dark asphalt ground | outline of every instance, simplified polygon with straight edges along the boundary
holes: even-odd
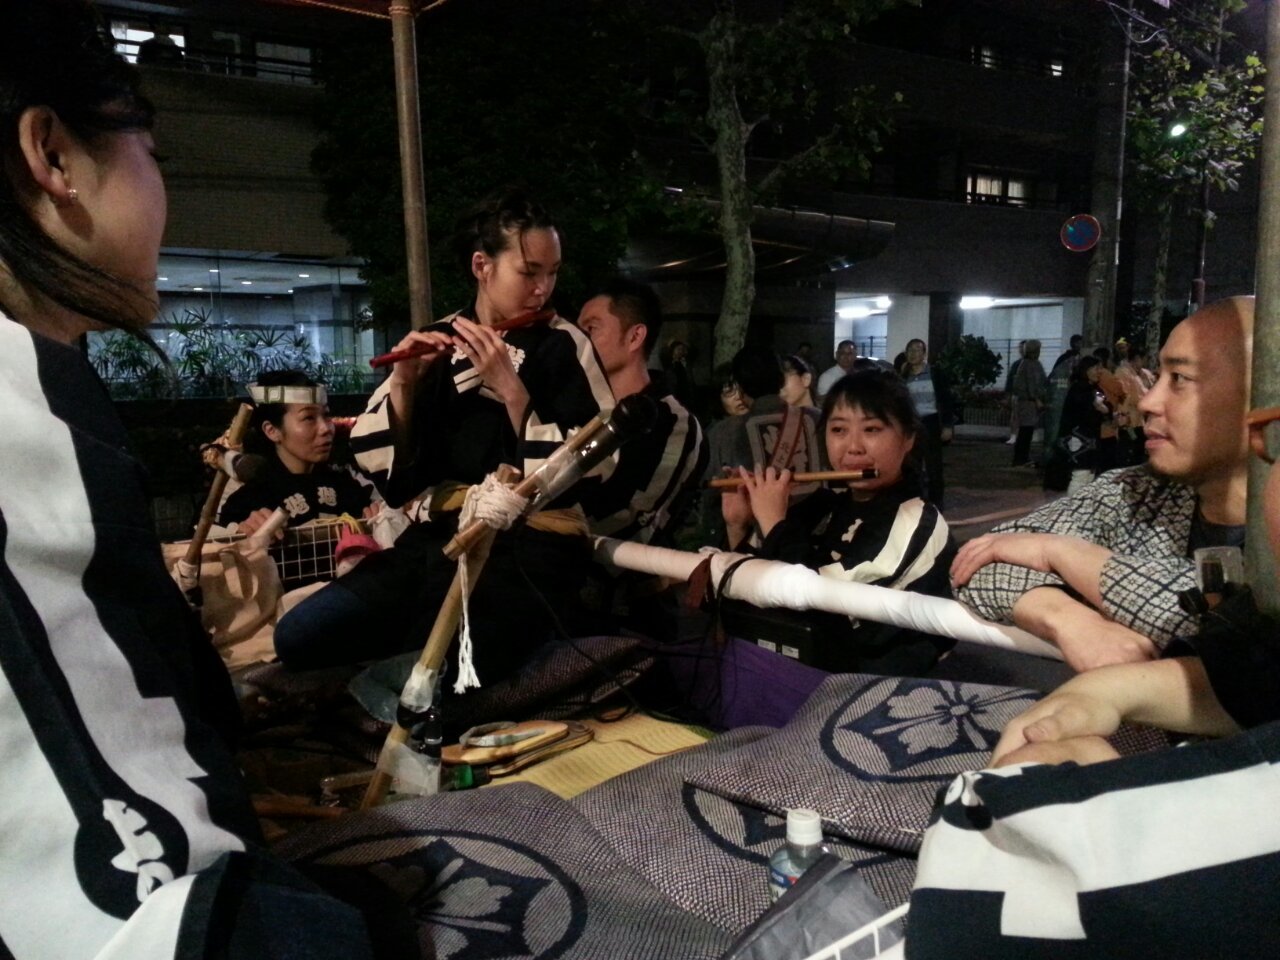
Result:
[[[944,448],[945,503],[944,513],[958,542],[963,542],[989,530],[1002,519],[990,516],[1015,511],[1028,512],[1062,494],[1042,489],[1043,472],[1037,469],[1012,466],[1012,446],[1004,443],[1007,433],[1001,428],[961,426],[953,442]],[[1041,455],[1038,442],[1032,448],[1033,460]]]

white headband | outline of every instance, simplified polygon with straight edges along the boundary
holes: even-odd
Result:
[[[262,385],[255,383],[248,383],[247,388],[253,400],[260,404],[308,404],[325,405],[327,401],[327,391],[324,385],[300,386]]]

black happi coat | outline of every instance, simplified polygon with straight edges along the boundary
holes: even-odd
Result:
[[[0,827],[0,956],[29,960],[97,956],[110,940],[116,957],[212,956],[242,957],[279,955],[278,936],[315,957],[369,956],[361,918],[258,849],[258,829],[228,741],[236,709],[226,673],[163,564],[148,509],[141,472],[108,396],[79,350],[35,335],[0,314],[0,403],[9,424],[0,435],[0,759],[4,796]]]
[[[268,457],[262,476],[240,487],[224,501],[218,515],[218,524],[240,523],[256,510],[283,507],[288,513],[290,526],[296,526],[324,517],[334,517],[346,514],[359,518],[371,501],[371,489],[363,485],[347,470],[320,464],[310,473],[292,474],[274,453]]]
[[[844,490],[823,489],[788,510],[786,517],[770,531],[756,552],[764,558],[802,564],[833,578],[943,597],[951,597],[948,573],[956,548],[940,512],[911,492],[912,483],[903,482],[868,501],[856,501]],[[954,642],[946,638],[833,614],[812,611],[809,615],[823,643],[816,665],[833,671],[917,675],[929,669]]]

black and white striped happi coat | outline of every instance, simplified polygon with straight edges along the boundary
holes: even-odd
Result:
[[[140,466],[125,448],[126,436],[105,391],[79,350],[32,334],[0,313],[0,408],[6,416],[0,435],[0,838],[0,957],[22,960],[204,956],[207,937],[215,932],[230,956],[271,955],[270,937],[244,933],[239,913],[266,877],[276,899],[255,901],[253,925],[303,896],[298,920],[312,919],[349,956],[364,956],[362,927],[345,908],[318,895],[289,869],[254,850],[258,829],[227,742],[216,728],[236,709],[226,674],[164,566],[148,512]],[[282,935],[308,940],[308,933],[282,925]]]

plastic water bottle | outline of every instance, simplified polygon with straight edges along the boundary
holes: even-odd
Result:
[[[826,852],[823,842],[821,817],[816,811],[805,809],[787,810],[786,823],[786,842],[771,855],[769,863],[769,888],[772,900],[776,900],[792,886],[806,870]]]

